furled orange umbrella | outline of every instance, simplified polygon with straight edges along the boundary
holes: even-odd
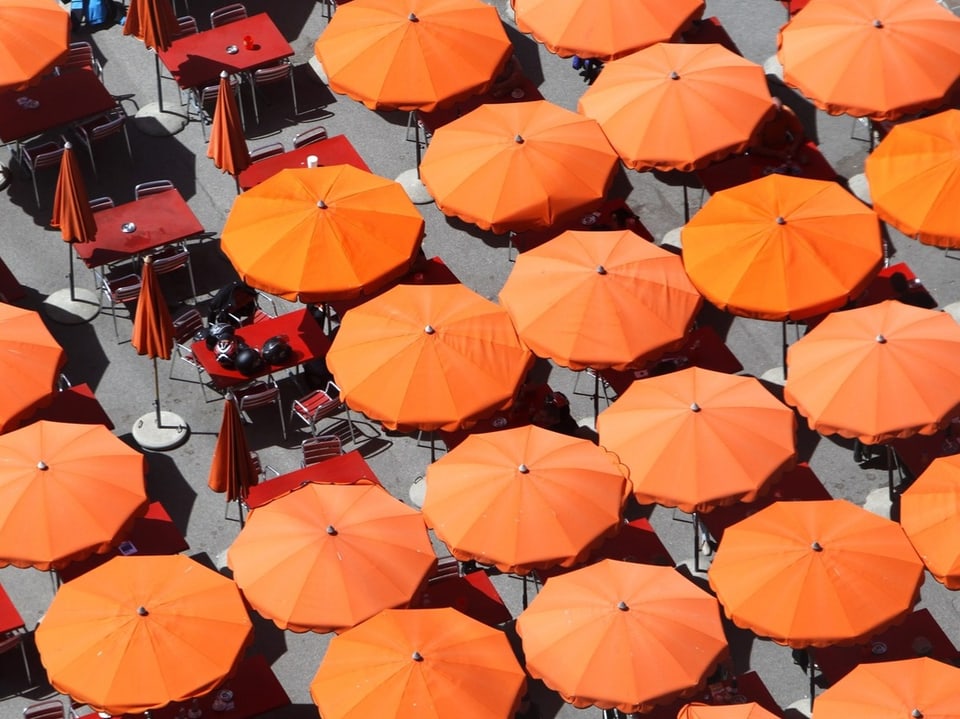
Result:
[[[622,370],[655,356],[683,339],[703,301],[687,276],[680,258],[646,241],[629,231],[567,231],[550,241],[519,256],[499,295],[501,302],[511,316],[521,338],[538,355],[575,370],[613,368]]]
[[[763,68],[716,44],[659,43],[606,65],[598,78],[579,100],[578,110],[598,121],[608,139],[628,167],[638,170],[694,170],[734,153],[743,151],[760,125],[774,111]],[[589,12],[593,5],[585,2],[583,7]],[[661,7],[673,7],[671,2]]]
[[[776,715],[754,702],[748,702],[743,704],[713,705],[698,703],[691,703],[683,706],[678,714],[676,719],[778,719]]]
[[[0,437],[0,566],[34,567],[43,570],[57,568],[95,553],[108,551],[130,526],[132,520],[146,512],[148,504],[144,479],[146,464],[143,456],[116,437],[102,425],[84,425],[41,420]]]
[[[332,639],[310,687],[311,695],[324,719],[360,719],[374,715],[409,719],[426,716],[468,716],[472,719],[501,719],[512,716],[518,708],[525,686],[525,676],[503,632],[485,625],[450,608],[432,609],[384,610],[376,616]]]
[[[628,54],[655,43],[669,41],[703,14],[705,3],[701,0],[677,0],[667,3],[648,0],[511,0],[518,28],[523,32],[531,34],[552,52],[564,57],[575,55],[582,57],[609,60]]]
[[[458,285],[399,285],[347,312],[327,357],[327,363],[341,389],[341,396],[349,406],[395,430],[399,427],[452,431],[468,426],[477,419],[510,405],[534,358],[519,338],[505,310],[464,286]]]
[[[397,183],[345,164],[307,169],[286,169],[238,197],[234,202],[221,235],[221,246],[243,280],[255,287],[290,300],[318,302],[359,297],[373,292],[407,272],[417,254],[424,231],[424,220]]]
[[[442,211],[497,233],[544,228],[580,215],[596,206],[607,193],[619,164],[617,156],[596,122],[543,100],[519,103],[485,104],[435,131],[420,168],[421,179]]]
[[[241,529],[244,525],[243,504],[251,487],[257,484],[258,480],[247,443],[242,420],[236,401],[228,397],[224,404],[224,409],[208,479],[208,485],[213,491],[226,494],[227,503],[237,501]]]
[[[923,243],[945,248],[960,247],[960,229],[957,225],[955,209],[960,202],[960,110],[949,109],[935,115],[897,125],[866,159],[865,170],[875,211],[886,222]]]
[[[220,81],[207,150],[207,156],[213,160],[216,167],[234,176],[239,194],[240,190],[238,178],[239,173],[248,167],[251,163],[235,95],[229,81],[229,75],[225,70],[220,73]]]
[[[817,106],[834,115],[845,114],[870,117],[875,120],[895,119],[903,115],[942,105],[947,93],[960,76],[960,20],[938,3],[925,0],[830,0],[812,3],[781,29],[778,35],[778,56],[786,83],[798,89]]]
[[[616,708],[624,712],[648,711],[655,706],[694,692],[728,652],[716,599],[671,568],[610,560],[604,560],[550,579],[517,620],[516,629],[521,637],[528,672],[577,707]]]
[[[50,225],[60,229],[62,238],[67,244],[69,265],[70,299],[76,301],[74,280],[73,253],[72,243],[86,243],[94,240],[97,229],[95,218],[89,204],[89,200],[82,174],[71,144],[67,142],[64,146],[56,188]]]
[[[899,525],[843,500],[776,502],[726,529],[709,570],[709,581],[727,616],[739,626],[793,648],[818,647],[861,641],[904,618],[918,600],[924,567]]]
[[[365,104],[369,109],[432,110],[486,90],[509,57],[513,49],[495,8],[477,0],[354,0],[337,12],[315,43],[315,53],[322,64],[331,88]]]
[[[163,102],[161,82],[159,52],[168,49],[178,31],[178,23],[173,9],[173,5],[162,0],[130,0],[122,31],[122,35],[131,35],[143,41],[145,48],[154,49],[159,111],[163,113]]]
[[[790,348],[787,356],[789,373],[784,389],[784,399],[806,417],[811,428],[822,434],[836,433],[848,438],[858,438],[867,445],[916,434],[934,434],[960,412],[960,369],[956,361],[960,347],[960,328],[949,314],[889,300],[878,304],[831,314]]]
[[[622,506],[630,491],[626,468],[612,455],[589,441],[530,426],[473,435],[427,468],[423,514],[428,525],[459,561],[476,560],[485,565],[496,565],[501,571],[524,574],[536,568],[569,567],[585,559],[590,549],[618,530],[622,521]]]
[[[246,525],[228,550],[227,561],[248,602],[261,614],[283,629],[323,632],[340,631],[353,626],[388,608],[406,606],[435,568],[436,558],[420,513],[398,501],[378,485],[307,485],[251,512]]]
[[[61,586],[36,631],[37,648],[53,688],[79,702],[115,716],[142,712],[208,693],[233,671],[252,639],[252,625],[245,605],[235,583],[184,555],[116,557]]]
[[[51,68],[68,51],[69,35],[69,14],[61,5],[44,0],[0,0],[0,91],[14,89],[25,85]]]
[[[29,415],[53,390],[61,369],[66,365],[66,354],[51,334],[38,313],[0,302],[0,374],[4,379],[4,388],[0,395],[0,433],[18,425],[20,419]]]
[[[955,540],[960,534],[960,454],[935,458],[929,466],[900,497],[900,523],[917,552],[933,576],[940,582],[952,590],[960,589],[960,548]]]

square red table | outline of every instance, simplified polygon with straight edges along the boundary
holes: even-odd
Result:
[[[19,630],[24,629],[25,625],[21,616],[12,601],[9,597],[2,585],[0,585],[0,635]]]
[[[711,194],[757,179],[777,171],[782,171],[793,176],[829,181],[837,180],[838,175],[813,141],[807,141],[796,153],[797,161],[786,163],[782,159],[756,154],[738,154],[710,165],[698,171],[697,175],[703,187]]]
[[[291,150],[282,154],[273,156],[252,164],[238,175],[238,181],[242,190],[248,190],[275,175],[283,169],[306,168],[307,157],[311,155],[317,156],[319,165],[324,166],[347,164],[362,170],[369,172],[369,168],[350,141],[345,135],[337,135],[332,137]]]
[[[333,484],[382,485],[376,475],[358,451],[354,451],[290,472],[283,474],[260,483],[250,489],[246,502],[250,509],[258,508],[278,498],[286,495],[309,483]]]
[[[410,604],[414,608],[431,608],[452,607],[462,613],[490,626],[496,626],[514,619],[487,574],[482,571],[474,571],[461,576],[453,576],[438,578],[429,582],[424,590],[415,601]]]

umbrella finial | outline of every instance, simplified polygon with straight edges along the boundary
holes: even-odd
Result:
[[[881,29],[884,27],[883,23],[880,19],[875,19],[872,24],[874,28]]]
[[[424,331],[426,334],[431,335],[435,334],[435,329],[429,324],[425,326]]]
[[[316,204],[319,209],[327,209],[328,207],[326,203],[321,199],[322,200],[318,200]]]
[[[416,662],[420,662],[424,661],[424,657],[417,651],[414,651],[411,657],[412,660]]]
[[[910,716],[914,719],[923,719],[923,713],[917,708],[916,708],[912,711]]]
[[[147,255],[143,258],[143,262],[148,264],[153,262],[155,258],[151,255]]]
[[[625,602],[621,600],[617,605],[617,609],[621,611],[628,611],[629,607]]]
[[[37,469],[43,471],[45,471],[49,469],[48,465],[44,462],[42,460],[37,462]]]
[[[601,275],[605,275],[608,273],[603,265],[598,265],[596,269],[597,274]]]
[[[518,471],[522,474],[524,474],[529,473],[529,469],[525,464],[521,463],[518,468]]]
[[[329,524],[326,528],[326,533],[331,536],[336,536],[338,533],[334,526]]]
[[[878,344],[885,344],[887,341],[883,334],[878,334],[875,339]]]
[[[523,137],[518,133],[519,134],[516,134],[514,139],[515,143],[519,144],[523,144],[525,141]]]
[[[782,216],[777,216],[775,222],[779,225],[785,225],[786,223],[786,219]]]
[[[408,16],[408,20],[411,22],[419,22],[419,20],[415,13],[411,12],[410,12]]]
[[[694,402],[690,404],[690,409],[691,411],[696,413],[701,411],[701,407],[695,402]]]
[[[149,613],[148,610],[142,605],[138,607],[136,611],[139,616],[148,616]]]
[[[671,71],[670,75],[669,76],[671,80],[678,80],[680,79],[680,75],[675,71]]]
[[[824,550],[822,546],[818,541],[814,541],[811,545],[811,549],[816,552],[820,552]]]
[[[220,75],[218,75],[222,78],[226,78],[230,75],[229,74],[226,70],[221,70]]]
[[[72,149],[72,144],[69,140],[65,141],[63,146],[65,150],[69,150]]]

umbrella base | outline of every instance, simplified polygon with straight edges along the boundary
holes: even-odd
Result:
[[[774,367],[762,373],[759,380],[772,384],[781,385],[781,386],[785,384],[784,371],[782,367]]]
[[[154,410],[138,418],[132,429],[132,435],[134,439],[143,449],[160,451],[172,449],[183,443],[189,435],[189,428],[179,415],[165,411],[161,411],[161,424],[157,425],[157,416]]]
[[[415,168],[403,172],[395,179],[403,188],[411,201],[415,204],[427,204],[433,202],[433,200],[419,176]]]
[[[49,295],[43,302],[43,307],[48,317],[59,324],[74,325],[90,321],[100,312],[100,306],[98,297],[92,290],[75,288],[72,298],[70,288],[65,288]]]
[[[417,508],[421,508],[424,504],[426,493],[426,481],[422,478],[418,477],[412,484],[409,490],[409,498],[412,504]]]
[[[893,504],[890,498],[890,493],[888,487],[880,487],[869,491],[862,508],[886,519],[892,519]]]
[[[187,117],[167,110],[161,110],[158,103],[154,102],[143,105],[132,119],[134,126],[142,133],[150,136],[159,137],[172,136],[183,130],[187,123]]]

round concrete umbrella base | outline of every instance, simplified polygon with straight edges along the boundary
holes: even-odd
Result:
[[[160,451],[172,449],[183,443],[189,435],[189,428],[180,416],[172,412],[160,411],[160,425],[157,424],[157,416],[156,411],[151,411],[138,419],[133,425],[132,434],[135,441],[144,449]]]
[[[72,296],[69,288],[65,288],[49,295],[43,302],[43,308],[50,319],[60,324],[75,325],[90,321],[100,312],[100,306],[97,295],[89,289],[75,288]]]
[[[418,477],[413,482],[409,490],[409,498],[412,504],[417,508],[421,508],[425,500],[426,492],[426,485],[425,481],[422,477]]]
[[[762,373],[760,377],[761,380],[772,384],[781,385],[785,385],[785,380],[783,367],[774,367]]]
[[[416,168],[402,172],[396,179],[396,180],[403,188],[411,201],[415,204],[427,204],[433,202],[433,200],[419,176]]]
[[[152,102],[141,107],[132,119],[134,126],[142,133],[150,136],[159,137],[172,136],[183,130],[187,123],[187,117],[167,110],[161,110],[158,103]]]

